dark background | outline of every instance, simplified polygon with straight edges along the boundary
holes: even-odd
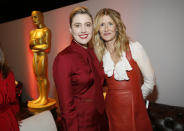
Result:
[[[44,12],[59,8],[73,4],[85,1],[87,0],[54,0],[46,0],[42,1],[36,0],[27,0],[23,1],[19,0],[13,1],[15,0],[0,0],[0,24],[6,22],[7,22],[18,19],[23,18],[29,16],[31,16],[31,12],[34,10],[38,10],[42,12]]]

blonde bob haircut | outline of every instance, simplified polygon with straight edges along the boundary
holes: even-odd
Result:
[[[89,8],[87,8],[83,6],[80,7],[77,7],[75,8],[71,11],[69,19],[70,27],[72,27],[72,23],[74,16],[76,16],[78,14],[85,14],[89,15],[93,23],[93,18],[91,14],[88,9]]]
[[[117,56],[119,57],[121,56],[123,51],[127,51],[128,43],[129,45],[129,39],[126,33],[126,28],[121,19],[120,13],[112,9],[108,8],[104,8],[98,11],[96,15],[94,21],[94,28],[92,42],[93,40],[94,48],[95,52],[99,61],[101,61],[103,57],[105,50],[105,43],[101,37],[99,31],[99,30],[101,23],[100,23],[103,16],[108,16],[112,19],[116,26],[116,40],[114,46],[115,44],[114,50]]]

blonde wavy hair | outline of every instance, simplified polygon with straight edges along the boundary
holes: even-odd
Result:
[[[102,60],[105,50],[105,43],[101,37],[99,31],[99,30],[101,23],[100,23],[103,16],[109,16],[114,22],[116,26],[116,38],[114,50],[117,56],[119,57],[121,56],[123,51],[127,51],[127,48],[129,43],[129,39],[126,33],[126,28],[121,19],[120,13],[112,9],[108,8],[104,8],[100,10],[99,10],[96,15],[94,21],[94,28],[92,41],[93,43],[95,52],[98,59],[100,61]]]

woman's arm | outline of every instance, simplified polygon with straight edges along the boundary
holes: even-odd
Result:
[[[155,83],[155,76],[154,71],[151,64],[150,60],[147,54],[146,53],[146,52],[141,44],[137,42],[133,43],[132,42],[131,48],[132,52],[132,56],[135,61],[136,61],[141,71],[143,76],[144,82],[141,88],[144,99],[146,99],[146,98],[153,90]]]
[[[7,99],[9,102],[10,107],[12,110],[14,114],[18,113],[20,109],[19,108],[19,102],[16,96],[16,89],[15,80],[13,72],[10,71],[6,79],[6,84],[7,82],[6,86],[7,84]]]
[[[59,101],[62,117],[63,117],[65,121],[64,123],[65,123],[64,127],[66,127],[66,130],[69,131],[78,131],[78,120],[75,106],[73,90],[72,91],[71,78],[71,66],[72,64],[70,62],[71,60],[72,59],[62,55],[59,55],[55,60],[53,67],[53,76],[55,83],[56,88],[57,90]]]

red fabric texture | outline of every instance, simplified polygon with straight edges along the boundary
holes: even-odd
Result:
[[[144,101],[141,90],[142,80],[142,78],[140,70],[137,64],[133,59],[131,54],[130,49],[129,49],[126,54],[128,60],[130,64],[133,69],[127,73],[129,80],[118,81],[114,79],[114,76],[110,77],[106,77],[106,79],[108,90],[106,98],[106,110],[109,121],[109,130],[112,131],[152,131],[152,129],[148,114],[147,113],[145,106]]]
[[[71,45],[59,53],[55,59],[53,67],[53,76],[58,95],[61,113],[62,125],[64,129],[61,130],[66,131],[101,131],[101,124],[104,120],[105,104],[103,96],[102,86],[104,79],[104,75],[103,70],[100,66],[98,61],[92,49],[85,49],[78,44],[76,42],[72,41]]]
[[[0,130],[3,131],[19,131],[18,121],[16,119],[16,114],[19,110],[19,105],[17,100],[16,97],[15,81],[14,76],[12,72],[10,72],[7,77],[8,78],[3,79],[2,76],[1,72],[0,75]]]

